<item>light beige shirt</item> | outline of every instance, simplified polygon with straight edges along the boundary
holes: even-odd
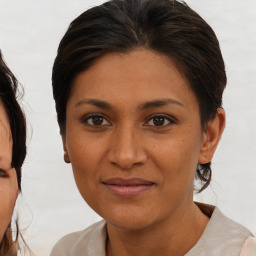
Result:
[[[248,236],[252,236],[251,232],[244,227],[223,215],[219,209],[208,205],[201,204],[197,204],[202,211],[207,215],[211,217],[201,237],[197,243],[185,256],[239,256],[242,247]],[[51,256],[105,256],[106,240],[107,236],[105,220],[102,220],[79,232],[72,233],[65,236],[56,244],[51,253]]]

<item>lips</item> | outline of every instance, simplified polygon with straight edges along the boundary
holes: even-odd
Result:
[[[138,178],[125,179],[121,178],[111,178],[103,181],[102,184],[105,185],[108,190],[117,195],[125,197],[132,197],[137,196],[146,192],[152,188],[152,187],[156,184],[150,181]]]

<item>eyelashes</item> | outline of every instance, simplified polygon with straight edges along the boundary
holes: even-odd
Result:
[[[157,128],[164,128],[176,123],[175,119],[165,114],[153,114],[155,115],[151,115],[148,119],[147,117],[146,122],[144,122],[143,126],[147,126]],[[85,125],[89,127],[101,128],[109,126],[112,126],[112,124],[106,116],[102,114],[98,113],[93,113],[95,114],[89,114],[82,118],[81,122]]]

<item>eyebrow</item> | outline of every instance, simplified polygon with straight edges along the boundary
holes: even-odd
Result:
[[[75,104],[75,107],[78,107],[84,104],[89,104],[95,106],[99,108],[108,109],[112,109],[113,107],[107,102],[101,100],[93,99],[83,99],[81,100]]]
[[[141,104],[138,108],[139,110],[143,110],[151,108],[159,107],[164,106],[171,104],[174,104],[182,107],[186,107],[182,103],[178,101],[173,99],[168,98],[166,99],[158,99],[146,102],[146,103]],[[87,104],[92,105],[99,108],[106,109],[110,110],[114,108],[112,105],[105,101],[100,100],[96,99],[83,99],[81,100],[75,104],[75,107],[78,107],[84,104]]]
[[[182,107],[186,107],[182,103],[178,101],[173,99],[168,98],[166,99],[158,99],[147,102],[143,104],[138,108],[142,110],[143,110],[151,108],[159,107],[164,106],[171,104],[174,104]]]

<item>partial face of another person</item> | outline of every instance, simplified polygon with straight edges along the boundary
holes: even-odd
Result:
[[[66,119],[66,128],[63,139],[66,160],[72,163],[75,178],[79,191],[87,203],[100,215],[116,227],[130,229],[137,229],[149,227],[167,219],[192,202],[195,172],[199,163],[208,163],[211,159],[216,146],[212,144],[215,134],[211,125],[217,122],[212,121],[207,129],[202,130],[201,126],[198,101],[187,80],[179,71],[171,59],[153,51],[140,49],[127,53],[109,53],[100,58],[87,70],[79,74],[75,79],[67,106]]]
[[[0,241],[1,241],[6,230],[11,220],[13,210],[18,193],[18,187],[17,178],[16,174],[15,169],[11,168],[12,156],[12,136],[8,118],[3,104],[0,99],[0,206],[1,204],[0,211],[0,218],[1,222],[0,229]]]

